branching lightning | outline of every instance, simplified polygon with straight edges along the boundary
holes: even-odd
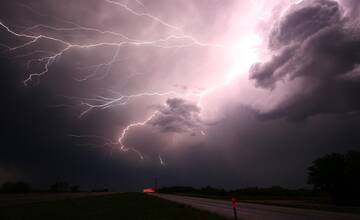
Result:
[[[128,12],[132,14],[133,15],[141,17],[145,17],[161,24],[169,28],[177,31],[181,33],[183,33],[183,30],[180,28],[170,24],[157,17],[152,15],[153,14],[145,13],[141,13],[134,10],[129,7],[128,6],[128,5],[115,1],[111,0],[104,0],[109,3],[120,7],[124,9]]]
[[[58,44],[62,47],[57,50],[36,49],[31,52],[18,55],[14,58],[28,58],[27,65],[29,72],[33,63],[41,64],[43,70],[38,72],[30,72],[24,82],[25,86],[31,83],[34,78],[40,78],[49,72],[53,63],[58,59],[72,50],[78,50],[95,49],[107,47],[115,49],[111,59],[106,62],[86,67],[84,67],[94,70],[84,77],[75,79],[80,82],[95,78],[100,80],[108,75],[114,63],[117,62],[120,55],[120,48],[127,46],[132,47],[153,47],[161,49],[183,48],[194,47],[207,47],[219,49],[226,51],[232,49],[220,44],[208,43],[199,42],[195,37],[186,34],[181,28],[167,22],[149,13],[139,12],[131,8],[126,4],[112,0],[104,0],[104,3],[118,7],[133,16],[137,16],[140,19],[148,19],[165,27],[174,33],[156,40],[144,40],[134,39],[120,33],[108,30],[101,30],[96,28],[84,26],[64,19],[63,22],[73,27],[59,27],[42,24],[37,24],[32,26],[24,27],[19,32],[14,30],[10,25],[0,22],[0,28],[5,30],[9,34],[19,39],[23,39],[25,42],[18,45],[12,46],[0,44],[1,47],[10,52],[15,52],[31,46],[38,46],[42,40],[47,40]],[[186,97],[190,96],[195,97],[197,105],[201,107],[203,98],[220,88],[229,84],[231,80],[239,69],[236,65],[225,75],[224,81],[217,84],[204,90],[199,93],[189,92],[168,91],[164,92],[148,92],[126,95],[120,95],[116,98],[101,96],[93,98],[66,97],[70,99],[78,100],[85,109],[79,114],[80,119],[93,110],[98,109],[106,109],[121,105],[127,105],[131,100],[143,97],[163,96],[166,97]],[[158,114],[158,111],[154,111],[149,117],[142,121],[134,122],[126,126],[122,131],[118,140],[114,142],[103,137],[71,135],[71,137],[80,138],[96,138],[103,141],[105,146],[119,146],[120,150],[125,151],[132,151],[138,154],[141,160],[145,157],[139,150],[126,146],[125,140],[129,131],[135,128],[144,126]],[[106,36],[116,37],[116,42],[108,41],[85,44],[70,42],[61,38],[47,34],[37,34],[37,32],[41,33],[41,30],[52,31],[56,33],[69,33],[77,31],[90,32]],[[165,166],[165,162],[159,154],[159,160],[161,165]],[[20,5],[36,13],[36,11],[25,5]],[[135,2],[144,8],[144,4],[139,1]],[[99,76],[100,70],[105,69],[105,73]],[[205,131],[200,131],[201,135],[206,135]],[[38,13],[42,16],[46,16],[45,15]]]

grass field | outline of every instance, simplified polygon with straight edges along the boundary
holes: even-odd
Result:
[[[41,202],[23,205],[7,206],[0,207],[0,219],[3,220],[50,220],[65,220],[74,219],[79,220],[84,219],[88,220],[95,219],[105,220],[110,219],[155,220],[170,220],[190,219],[194,220],[198,219],[217,220],[224,219],[218,216],[178,204],[170,202],[151,196],[138,193],[125,193],[121,194],[113,194],[111,195],[69,199],[53,201]]]

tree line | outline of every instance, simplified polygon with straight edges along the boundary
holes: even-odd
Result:
[[[209,197],[236,197],[240,199],[302,199],[329,196],[334,203],[338,205],[360,205],[360,152],[352,151],[344,154],[338,153],[328,154],[313,161],[311,165],[308,168],[308,179],[307,183],[313,186],[313,190],[305,189],[287,189],[279,186],[275,186],[267,188],[252,187],[233,190],[217,189],[210,186],[199,188],[188,187],[184,186],[164,187],[158,190],[159,192],[166,193],[186,194],[201,195]]]

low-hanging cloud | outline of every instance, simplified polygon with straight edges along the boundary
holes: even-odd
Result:
[[[196,104],[183,99],[177,98],[172,98],[167,100],[164,106],[159,107],[157,114],[147,123],[157,128],[162,132],[173,132],[178,133],[191,132],[195,130],[201,128],[202,124],[199,114],[200,114],[200,108]]]
[[[358,77],[360,58],[360,31],[356,27],[353,16],[348,16],[344,5],[332,0],[307,0],[292,6],[273,27],[269,39],[268,47],[272,55],[269,61],[254,64],[251,69],[250,78],[255,81],[255,85],[262,88],[275,90],[282,84],[288,84],[298,80],[302,80],[300,93],[292,96],[266,115],[272,117],[279,117],[283,116],[298,120],[317,114],[326,113],[343,113],[355,111],[360,109],[360,104],[355,97],[360,91]]]

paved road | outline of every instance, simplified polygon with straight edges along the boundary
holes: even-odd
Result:
[[[238,219],[245,220],[360,220],[360,215],[337,213],[323,211],[303,209],[283,207],[276,206],[255,204],[245,203],[238,203],[237,214],[238,212]],[[230,201],[226,201],[202,198],[191,197],[161,194],[156,193],[152,195],[168,200],[184,204],[200,209],[212,212],[228,218],[233,220],[233,212]]]
[[[93,192],[95,193],[90,193],[84,192],[86,193],[40,193],[18,194],[0,194],[0,207],[27,204],[31,204],[33,203],[50,201],[77,198],[106,195],[112,194],[114,193],[109,192],[99,193]]]

